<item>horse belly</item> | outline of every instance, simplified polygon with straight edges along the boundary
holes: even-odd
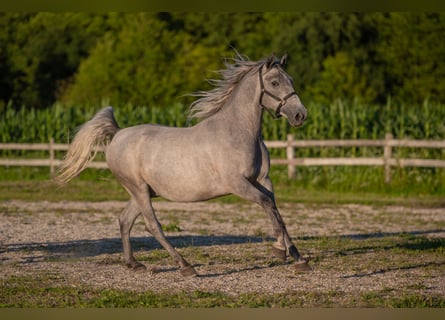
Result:
[[[219,180],[217,174],[209,167],[208,163],[204,163],[195,159],[194,161],[174,161],[164,157],[163,160],[155,161],[144,170],[144,178],[147,183],[155,192],[159,196],[172,201],[188,202],[208,200],[220,196],[228,194],[228,192]]]
[[[172,201],[186,202],[203,201],[227,194],[228,192],[226,191],[217,184],[192,177],[185,176],[181,174],[175,175],[175,171],[165,174],[159,172],[154,174],[155,179],[148,179],[147,183],[155,192],[159,196]],[[210,176],[208,180],[212,180]]]

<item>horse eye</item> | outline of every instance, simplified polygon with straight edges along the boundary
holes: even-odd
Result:
[[[273,88],[274,87],[278,87],[280,85],[278,81],[274,80],[272,83]]]

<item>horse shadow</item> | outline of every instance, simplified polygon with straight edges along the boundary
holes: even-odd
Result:
[[[44,261],[59,261],[65,259],[78,259],[103,255],[122,253],[122,243],[120,238],[104,238],[100,239],[84,239],[59,242],[35,242],[4,244],[0,244],[0,265],[6,260],[4,253],[19,252],[25,253],[23,259],[17,264],[29,264]],[[300,237],[296,239],[298,245],[298,240],[337,239],[351,239],[357,241],[394,236],[400,237],[391,243],[386,245],[384,249],[399,248],[418,251],[436,249],[440,247],[445,247],[445,237],[426,237],[430,234],[445,234],[445,230],[440,229],[423,230],[408,232],[386,232],[358,234],[352,234],[323,237],[318,236]],[[214,236],[210,235],[179,235],[166,237],[175,248],[199,247],[226,246],[244,244],[266,243],[275,240],[270,237],[231,235]],[[145,237],[131,237],[133,252],[148,252],[154,249],[162,249],[161,245],[151,236]],[[343,254],[362,254],[377,249],[378,245],[374,246],[364,245],[341,249]],[[370,276],[391,271],[382,269],[369,273],[346,275],[345,278]],[[432,263],[426,264],[421,263],[417,265],[401,267],[409,269],[428,267]],[[246,267],[245,271],[272,267],[276,264],[271,265]],[[415,241],[406,241],[410,237],[417,237]],[[205,277],[214,277],[221,274],[210,274]],[[240,270],[229,271],[224,274],[239,272]],[[432,264],[443,265],[445,262],[436,262]],[[331,250],[337,250],[334,246]],[[160,271],[169,271],[164,269]]]
[[[99,256],[105,254],[111,254],[122,253],[122,243],[121,238],[103,238],[99,239],[90,239],[72,240],[60,242],[32,242],[5,244],[0,244],[0,262],[6,258],[1,256],[5,253],[19,252],[24,253],[25,258],[19,263],[27,264],[44,260],[50,261],[65,258],[83,258]],[[222,245],[229,245],[258,243],[266,241],[272,241],[272,238],[268,238],[253,236],[242,236],[238,235],[216,236],[185,235],[187,236],[168,236],[167,238],[172,245],[177,248],[196,247],[202,247]],[[134,252],[149,251],[155,249],[162,249],[162,246],[152,237],[149,236],[145,237],[131,237],[132,248]]]

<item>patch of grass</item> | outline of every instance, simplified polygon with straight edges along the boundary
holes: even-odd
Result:
[[[151,249],[148,254],[144,253],[145,254],[138,254],[135,258],[139,261],[145,261],[151,264],[160,263],[166,263],[170,262],[171,258],[167,251],[164,249]]]
[[[197,231],[199,235],[205,236],[212,235],[212,234],[209,230],[201,228],[202,229],[200,229]]]
[[[429,238],[421,236],[411,235],[408,238],[404,233],[397,235],[379,236],[360,239],[349,237],[317,237],[297,240],[296,242],[301,252],[310,256],[316,269],[322,271],[334,271],[344,273],[346,278],[362,277],[380,274],[384,274],[388,272],[416,270],[441,270],[445,271],[445,261],[443,258],[443,253],[445,245],[445,240],[438,238]]]
[[[207,252],[205,248],[196,246],[189,246],[180,250],[183,255],[187,257],[193,257],[193,263],[198,264],[208,264],[212,261],[213,262],[216,255],[212,254],[212,255]]]
[[[399,247],[406,250],[423,251],[429,251],[434,253],[443,254],[445,250],[445,239],[441,238],[436,238],[416,237],[410,236],[407,241],[400,244]]]
[[[0,181],[0,201],[11,200],[40,201],[95,201],[118,200],[128,200],[129,196],[126,192],[115,180],[111,179],[112,180],[90,181],[74,180],[60,188],[50,181]]]
[[[105,170],[100,170],[95,173],[90,171],[94,169],[88,169],[81,176],[73,180],[63,187],[59,187],[49,180],[39,179],[10,180],[6,179],[0,181],[0,200],[53,201],[97,201],[118,200],[125,201],[129,199],[129,195],[110,173]],[[321,188],[307,188],[297,180],[277,179],[274,185],[275,195],[279,206],[280,202],[287,202],[313,204],[345,204],[350,203],[376,205],[384,206],[393,204],[414,207],[445,207],[445,197],[441,194],[417,192],[399,193],[381,190],[382,191],[336,190]],[[237,203],[242,204],[247,202],[236,196],[228,195],[211,201],[222,203]],[[161,198],[155,201],[163,201]]]
[[[269,234],[260,228],[258,228],[254,230],[253,233],[254,236],[259,237],[263,239],[266,239],[268,235]]]
[[[388,296],[388,292],[383,290],[379,291],[368,292],[361,295],[360,300],[355,302],[365,307],[384,307],[407,308],[441,308],[445,307],[445,297],[438,295],[431,295],[431,296],[419,294],[405,294],[399,297],[392,296]]]
[[[83,286],[78,287],[56,286],[41,286],[51,280],[61,280],[56,276],[48,276],[38,279],[31,277],[11,277],[5,280],[0,286],[0,307],[25,307],[29,308],[42,307],[92,307],[96,308],[107,307],[175,307],[202,308],[227,307],[231,308],[240,307],[322,307],[345,306],[344,293],[340,291],[332,290],[326,292],[316,291],[305,292],[299,291],[294,291],[278,294],[267,295],[259,293],[248,293],[234,296],[219,292],[210,292],[199,290],[169,294],[149,291],[143,293],[123,290],[109,289],[101,290]],[[426,308],[445,308],[445,298],[437,295],[429,296],[418,294],[409,294],[399,297],[391,296],[392,292],[387,290],[368,292],[354,298],[353,306],[370,307],[395,307]]]
[[[162,225],[162,230],[168,232],[181,232],[182,230],[177,223],[167,223],[169,224]]]
[[[404,195],[396,194],[389,192],[385,193],[381,193],[369,191],[344,191],[320,189],[307,189],[295,182],[291,183],[280,183],[275,185],[274,190],[278,205],[282,202],[316,204],[324,204],[328,205],[337,204],[348,204],[352,203],[376,206],[395,205],[400,205],[412,207],[445,207],[445,197],[441,195],[414,193]]]

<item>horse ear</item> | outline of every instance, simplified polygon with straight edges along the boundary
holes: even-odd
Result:
[[[273,54],[271,55],[267,58],[266,65],[267,69],[268,69],[273,65],[276,60],[276,58]]]
[[[287,62],[288,56],[287,52],[285,55],[284,54],[280,60],[280,63],[281,67],[284,67]]]

